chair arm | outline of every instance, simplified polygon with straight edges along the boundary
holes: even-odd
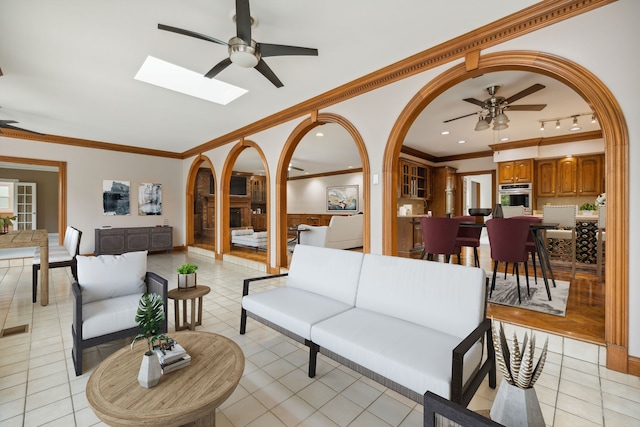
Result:
[[[478,327],[477,327],[454,348],[452,354],[451,400],[464,406],[466,406],[473,396],[470,392],[474,392],[480,384],[486,373],[490,374],[489,378],[490,386],[495,389],[495,351],[493,346],[493,342],[491,328],[491,319],[485,318]],[[481,339],[486,335],[487,359],[480,369],[467,385],[463,384],[463,373],[464,355]]]
[[[73,304],[73,326],[76,333],[80,338],[82,335],[82,294],[81,289],[77,281],[72,283],[72,292],[74,301]]]
[[[163,324],[161,331],[163,333],[168,332],[168,318],[168,281],[164,278],[152,272],[146,272],[146,281],[147,291],[155,293],[161,296],[163,301],[165,318]]]
[[[282,274],[264,276],[246,279],[243,282],[243,292],[242,296],[244,296],[248,295],[249,289],[249,284],[254,281],[257,281],[281,277],[288,276],[288,273],[284,273]]]

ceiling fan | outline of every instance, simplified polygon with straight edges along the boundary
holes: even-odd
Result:
[[[252,39],[251,30],[253,19],[250,14],[249,0],[236,0],[236,13],[235,18],[237,35],[225,42],[215,38],[188,30],[162,24],[158,24],[158,29],[172,32],[223,45],[228,47],[229,57],[221,61],[204,75],[208,78],[213,78],[233,62],[233,63],[245,68],[255,68],[278,88],[283,86],[283,84],[262,58],[271,56],[300,55],[318,56],[318,49],[265,43],[259,43]]]
[[[478,114],[479,120],[475,130],[483,130],[489,128],[489,124],[494,120],[494,130],[499,130],[507,128],[508,119],[504,113],[506,111],[540,111],[546,107],[546,104],[511,105],[512,103],[522,98],[532,94],[546,87],[541,84],[535,84],[507,98],[495,95],[500,88],[500,85],[493,85],[485,88],[490,97],[483,101],[472,98],[466,98],[462,100],[481,107],[481,111],[468,114],[444,121],[446,123],[466,117]]]
[[[289,163],[288,168],[289,172],[292,169],[297,170],[302,172],[305,170],[303,169],[295,166],[291,163]]]
[[[14,126],[11,125],[14,123],[18,123],[17,121],[11,120],[0,120],[0,134],[2,134],[2,128],[7,129],[14,130],[31,133],[40,135],[44,135],[41,133],[21,128]]]

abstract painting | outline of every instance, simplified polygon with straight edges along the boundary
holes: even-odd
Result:
[[[103,180],[103,209],[104,215],[130,215],[130,181],[108,180]]]
[[[344,186],[339,186],[327,187],[327,211],[337,211],[358,212],[358,202],[359,196],[358,185],[348,185]]]
[[[153,183],[141,183],[139,187],[138,204],[138,214],[143,216],[150,215],[162,215],[162,185]]]

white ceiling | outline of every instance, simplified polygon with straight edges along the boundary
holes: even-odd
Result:
[[[158,22],[226,40],[235,35],[233,0],[91,0],[0,0],[0,67],[4,74],[0,79],[0,120],[18,120],[17,126],[47,134],[170,151],[181,153],[374,71],[536,3],[532,0],[433,2],[421,0],[385,1],[341,0],[312,1],[252,0],[250,13],[260,21],[252,36],[260,42],[319,48],[319,56],[283,56],[264,59],[285,85],[279,90],[254,69],[242,69],[232,64],[216,78],[249,89],[248,93],[225,107],[136,81],[134,76],[148,54],[203,74],[228,55],[224,46],[156,29]],[[518,72],[506,72],[468,80],[454,87],[430,104],[408,135],[406,145],[437,156],[484,150],[495,141],[497,131],[472,132],[477,118],[471,116],[448,124],[451,135],[441,138],[442,121],[480,110],[462,98],[486,99],[485,87],[496,82],[504,85],[498,94],[507,97],[537,82],[548,87],[513,104],[546,103],[548,108],[540,112],[509,112],[510,128],[499,133],[514,140],[539,136],[537,120],[589,111],[585,103],[567,88],[546,77]],[[331,163],[331,170],[359,167],[356,150],[323,160],[322,154],[330,152],[333,144],[343,148],[345,132],[332,139],[330,126],[324,126],[322,143],[305,140],[294,154],[294,164],[313,174],[325,166],[314,163]],[[456,144],[457,139],[467,139],[466,145]]]

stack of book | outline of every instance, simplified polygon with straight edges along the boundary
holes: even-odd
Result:
[[[190,364],[191,357],[182,346],[177,343],[174,343],[172,348],[163,350],[159,348],[155,348],[154,350],[158,356],[161,366],[162,374],[165,374],[187,366]]]

